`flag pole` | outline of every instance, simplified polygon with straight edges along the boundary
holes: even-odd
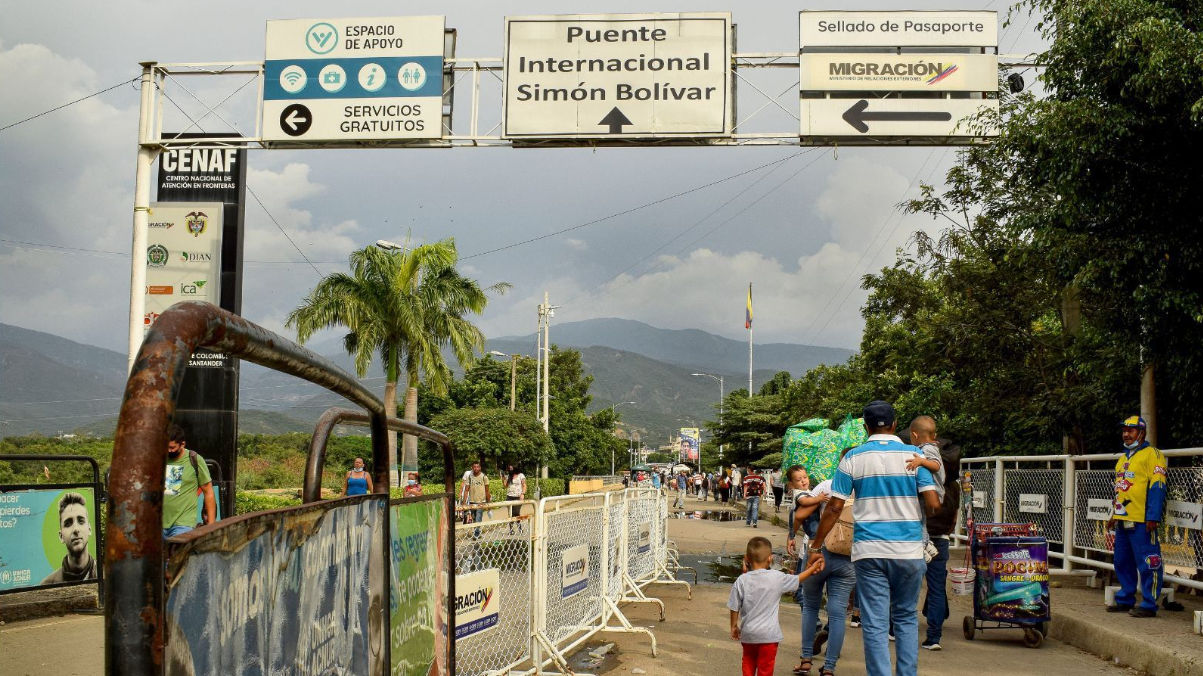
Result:
[[[752,284],[749,282],[748,299],[749,321],[748,320],[749,342],[749,378],[748,383],[749,399],[753,394],[753,330],[751,318],[751,310]]]

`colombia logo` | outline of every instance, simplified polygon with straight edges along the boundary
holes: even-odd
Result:
[[[929,86],[937,83],[948,77],[959,70],[957,64],[952,64],[927,80]]]

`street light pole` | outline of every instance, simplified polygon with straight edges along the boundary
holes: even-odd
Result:
[[[724,381],[723,376],[706,373],[694,373],[690,375],[708,377],[718,381],[720,386],[719,411],[719,424],[721,429],[723,423],[724,403]],[[720,465],[723,458],[724,445],[720,443],[719,454]],[[701,467],[701,454],[699,449],[699,470]],[[700,446],[700,438],[699,443]]]
[[[511,360],[511,369],[510,408],[511,412],[516,411],[516,360],[521,355],[515,354],[508,354],[497,351],[490,351],[491,355],[503,357],[509,356]]]

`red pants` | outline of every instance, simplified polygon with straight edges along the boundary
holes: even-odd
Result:
[[[760,644],[742,643],[743,652],[742,671],[743,676],[773,676],[778,645],[777,643],[764,643]]]

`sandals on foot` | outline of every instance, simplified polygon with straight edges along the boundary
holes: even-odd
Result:
[[[796,676],[807,676],[810,672],[813,666],[813,661],[808,659],[802,659],[798,667],[794,668],[792,673]]]
[[[824,668],[820,671],[820,676],[835,676],[835,672],[832,670]]]

